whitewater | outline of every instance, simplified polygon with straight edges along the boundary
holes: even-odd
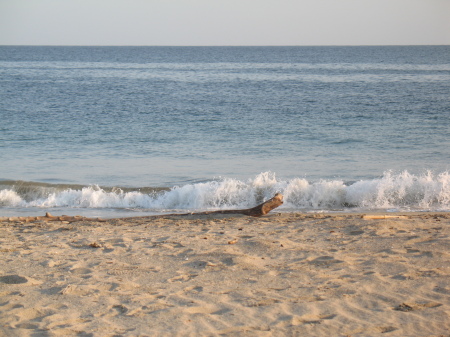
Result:
[[[96,214],[103,217],[129,216],[228,209],[248,208],[268,199],[278,192],[283,193],[285,202],[277,211],[284,212],[358,212],[379,210],[390,211],[450,211],[450,177],[449,172],[434,174],[429,171],[421,175],[415,175],[405,171],[396,174],[389,171],[376,179],[347,182],[340,180],[321,180],[310,182],[302,177],[288,180],[278,179],[275,173],[265,172],[245,181],[232,178],[225,178],[166,188],[144,188],[140,189],[120,188],[103,188],[97,185],[66,187],[48,184],[35,184],[28,182],[0,182],[0,206],[10,215],[24,213],[48,211],[64,209],[68,214]]]

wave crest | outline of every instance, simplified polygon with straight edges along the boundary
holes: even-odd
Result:
[[[273,172],[264,172],[246,181],[229,178],[224,178],[206,182],[177,186],[170,189],[145,189],[146,193],[139,190],[124,190],[119,188],[107,189],[95,185],[76,188],[64,188],[35,186],[31,188],[9,186],[0,190],[0,207],[37,207],[48,208],[57,207],[80,208],[132,208],[156,211],[167,210],[201,210],[251,207],[271,197],[278,192],[283,193],[285,204],[279,209],[287,211],[320,210],[355,209],[439,210],[450,211],[450,175],[447,171],[436,175],[429,171],[417,176],[406,171],[397,174],[387,170],[380,178],[347,183],[341,180],[323,180],[311,182],[303,178],[295,178],[291,180],[279,180]]]

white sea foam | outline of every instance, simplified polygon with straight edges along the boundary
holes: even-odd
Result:
[[[5,190],[0,190],[0,206],[24,206],[25,204],[24,200],[20,197],[18,193],[13,190],[9,189],[3,189]]]
[[[274,173],[266,172],[246,181],[235,179],[225,178],[207,182],[190,184],[174,187],[169,190],[146,193],[138,191],[124,191],[120,189],[107,190],[95,185],[76,189],[68,188],[61,190],[54,188],[50,193],[48,186],[42,193],[36,193],[36,189],[21,194],[12,187],[0,190],[0,206],[4,207],[73,208],[96,208],[143,209],[151,211],[172,210],[200,210],[251,207],[273,196],[277,192],[284,194],[285,202],[280,211],[329,210],[395,209],[402,210],[437,210],[450,211],[450,172],[435,174],[428,172],[421,175],[415,175],[408,172],[395,173],[388,171],[380,178],[347,183],[341,180],[321,180],[313,183],[301,177],[290,180],[279,180]]]

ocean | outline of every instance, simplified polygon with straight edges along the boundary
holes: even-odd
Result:
[[[131,216],[251,207],[281,191],[286,203],[276,210],[283,212],[450,211],[450,46],[270,47],[98,47],[0,46],[0,216],[62,214],[106,217]]]

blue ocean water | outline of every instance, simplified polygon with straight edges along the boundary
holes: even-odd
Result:
[[[389,210],[450,210],[450,46],[310,47],[26,47],[0,46],[0,216],[48,211],[55,213],[108,216],[145,214],[252,206],[279,191],[285,195],[285,203],[279,211],[316,211],[382,209]]]

